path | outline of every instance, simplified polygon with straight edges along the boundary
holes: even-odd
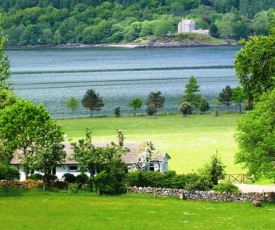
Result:
[[[275,184],[269,185],[262,185],[246,184],[235,184],[240,190],[240,191],[245,193],[252,192],[260,192],[258,193],[265,192],[275,192]]]

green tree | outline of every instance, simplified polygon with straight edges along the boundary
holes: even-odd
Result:
[[[134,117],[136,114],[136,110],[141,108],[142,104],[142,99],[140,98],[135,98],[131,101],[130,101],[128,105],[134,109]]]
[[[121,115],[120,107],[116,107],[114,111],[114,113],[116,117],[120,117]]]
[[[228,85],[223,89],[222,90],[219,95],[219,99],[220,103],[226,105],[226,108],[228,112],[228,108],[231,104],[233,91],[231,87]]]
[[[219,180],[224,179],[225,175],[224,176],[224,171],[225,167],[222,162],[219,155],[216,152],[211,158],[211,160],[209,164],[205,164],[204,167],[198,170],[200,175],[204,177],[208,180],[209,180],[212,185],[217,185]]]
[[[0,90],[3,89],[8,89],[11,83],[8,81],[11,74],[10,69],[10,63],[7,55],[4,53],[6,45],[7,39],[3,37],[2,38],[0,34]]]
[[[206,98],[204,97],[202,97],[200,103],[199,108],[202,113],[203,113],[207,112],[210,108],[210,106]]]
[[[240,114],[242,111],[242,105],[244,102],[246,98],[243,90],[240,86],[235,87],[237,88],[233,88],[232,95],[232,101],[236,103],[237,105],[238,103],[239,109]]]
[[[62,163],[66,156],[62,143],[63,139],[63,132],[61,131],[61,127],[56,124],[54,120],[50,120],[42,126],[36,128],[36,133],[35,144],[32,148],[33,154],[28,158],[26,162],[31,169],[36,170],[44,174],[43,183],[43,193],[45,193],[46,186],[48,175],[52,174],[52,170],[58,165]]]
[[[150,104],[149,105],[148,104],[146,108],[146,112],[149,116],[153,116],[156,112],[157,114],[157,109],[155,105],[154,104]]]
[[[243,88],[244,92],[247,97],[249,105],[254,103],[252,102],[257,102],[258,98],[265,92],[275,87],[274,75],[275,71],[275,50],[271,47],[275,46],[274,32],[268,36],[258,36],[250,37],[249,41],[244,43],[244,47],[236,54],[236,58],[234,64],[235,71],[240,83]]]
[[[238,144],[239,150],[235,156],[236,163],[242,163],[243,168],[247,170],[247,174],[255,177],[256,178],[263,176],[270,178],[275,178],[274,164],[275,160],[275,144],[274,140],[275,126],[275,115],[274,117],[275,109],[274,105],[275,97],[275,90],[264,93],[259,99],[259,100],[255,106],[254,110],[249,111],[243,115],[240,121],[238,122],[236,135],[235,137]]]
[[[81,172],[88,170],[90,177],[91,185],[91,189],[95,188],[96,185],[100,192],[110,194],[115,194],[122,190],[119,188],[123,185],[124,179],[127,168],[124,162],[122,162],[121,156],[130,150],[122,147],[113,143],[104,147],[97,147],[92,144],[91,137],[91,132],[88,128],[86,131],[86,139],[81,139],[76,143],[71,143],[73,151],[73,158],[79,163]],[[95,184],[95,174],[99,173],[99,178],[97,179]]]
[[[17,99],[17,98],[14,93],[13,91],[5,89],[0,89],[0,110],[15,103]]]
[[[98,93],[94,92],[96,91],[92,89],[89,89],[85,94],[82,100],[82,105],[87,108],[89,108],[91,113],[91,118],[93,113],[93,110],[98,111],[100,111],[104,105],[102,98],[100,97]]]
[[[192,107],[191,103],[187,102],[182,102],[179,107],[179,111],[185,116],[187,116],[191,114],[192,114]]]
[[[200,90],[200,86],[199,86],[195,77],[195,76],[191,75],[188,82],[185,86],[184,94],[182,95],[181,96],[181,102],[188,102],[193,106],[198,107],[200,103],[201,99],[201,94],[199,94]]]
[[[161,92],[159,91],[157,92],[151,92],[148,96],[148,98],[146,104],[147,106],[152,105],[154,105],[156,109],[156,113],[158,109],[164,107],[165,99],[165,97],[161,95]]]
[[[34,154],[34,150],[35,144],[40,137],[40,130],[52,123],[51,119],[47,110],[41,105],[36,106],[32,102],[25,100],[18,100],[13,104],[0,111],[0,139],[2,141],[6,155],[10,162],[13,156],[13,153],[19,150],[21,151],[22,163],[26,173],[27,178],[30,168],[29,161]]]
[[[79,103],[76,98],[72,97],[71,96],[67,103],[67,106],[70,110],[71,108],[72,113],[75,113],[73,112],[79,108]]]

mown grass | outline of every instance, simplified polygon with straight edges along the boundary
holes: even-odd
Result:
[[[0,197],[1,216],[0,227],[1,230],[23,229],[56,229],[60,230],[95,229],[100,230],[111,229],[129,229],[133,230],[148,229],[157,229],[161,230],[168,229],[186,229],[190,230],[197,229],[211,230],[228,229],[250,230],[255,229],[274,229],[275,219],[274,215],[275,207],[275,203],[263,203],[262,207],[257,207],[252,206],[251,202],[242,203],[218,202],[184,201],[174,198],[157,197],[154,199],[152,195],[127,194],[119,196],[100,196],[89,193],[80,193],[70,195],[66,193],[48,193],[44,197],[41,191],[25,193],[19,196]]]
[[[194,115],[187,117],[182,117],[179,115],[164,115],[153,118],[149,118],[145,116],[134,116],[124,117],[92,118],[72,119],[58,120],[58,123],[62,125],[64,131],[70,140],[75,141],[85,136],[85,129],[89,127],[92,131],[92,140],[95,142],[116,142],[116,129],[120,129],[124,132],[125,141],[152,141],[155,146],[158,150],[167,152],[171,157],[169,164],[169,169],[174,170],[178,173],[189,172],[195,171],[206,163],[210,161],[211,156],[217,152],[219,153],[223,162],[226,166],[226,173],[242,173],[243,171],[239,165],[234,164],[234,156],[238,149],[234,137],[237,121],[242,116],[237,113],[224,113],[219,116],[215,117],[209,114],[203,115]]]

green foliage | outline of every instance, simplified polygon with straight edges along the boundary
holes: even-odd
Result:
[[[87,108],[89,108],[91,113],[91,118],[93,113],[93,110],[98,111],[100,111],[103,106],[104,108],[104,104],[102,99],[99,95],[99,94],[94,91],[96,90],[90,89],[89,88],[83,97],[82,101],[82,105]]]
[[[79,103],[76,98],[72,97],[71,97],[67,103],[67,106],[70,110],[71,108],[72,113],[79,108]]]
[[[0,180],[11,180],[18,179],[20,178],[20,174],[18,170],[15,168],[9,165],[5,164],[4,164],[0,162]]]
[[[1,33],[0,36],[0,90],[7,89],[8,89],[11,83],[8,81],[11,74],[10,69],[10,63],[7,55],[4,53],[6,45],[7,39],[1,36]],[[0,18],[0,24],[1,22],[1,16]]]
[[[237,53],[234,65],[235,71],[237,75],[244,92],[248,99],[249,104],[251,104],[258,101],[259,97],[264,93],[274,88],[275,84],[274,78],[275,64],[274,58],[275,52],[272,48],[275,44],[274,33],[272,33],[268,36],[258,36],[250,37],[249,41],[245,42],[244,47]]]
[[[239,188],[236,186],[230,183],[221,183],[219,184],[218,184],[212,187],[214,188],[211,188],[215,191],[220,192],[226,192],[235,193],[239,192]]]
[[[78,193],[79,190],[78,185],[77,183],[70,183],[68,189],[70,194],[74,193]]]
[[[161,95],[161,92],[159,91],[157,92],[151,92],[148,96],[147,103],[146,101],[147,108],[147,110],[150,105],[150,108],[151,106],[150,111],[154,111],[153,110],[152,104],[155,108],[157,113],[157,111],[158,109],[164,107],[165,99],[165,97]],[[148,112],[147,113],[150,115]],[[151,114],[152,115],[155,113]]]
[[[87,183],[89,178],[88,178],[87,174],[83,173],[80,174],[76,176],[76,181],[81,184],[86,184]]]
[[[242,1],[190,0],[163,1],[165,0],[152,1],[122,0],[110,1],[64,0],[60,1],[54,0],[49,0],[45,1],[41,0],[24,1],[12,0],[4,0],[0,2],[2,20],[1,25],[3,33],[8,37],[8,45],[16,46],[39,45],[55,45],[73,43],[98,44],[124,41],[131,42],[135,40],[138,36],[145,37],[154,35],[162,37],[176,32],[177,24],[181,17],[194,18],[197,23],[198,27],[206,29],[211,26],[211,35],[227,38],[247,38],[249,34],[257,33],[266,34],[268,31],[266,27],[274,17],[274,2],[269,0],[257,1]]]
[[[220,103],[226,105],[226,108],[228,112],[228,108],[231,104],[233,91],[231,87],[228,85],[224,88],[223,88],[219,95],[219,99]]]
[[[134,109],[134,115],[136,115],[136,110],[141,108],[142,104],[142,99],[140,98],[135,98],[131,101],[130,101],[128,105]]]
[[[209,180],[206,180],[204,176],[200,176],[199,174],[193,173],[188,173],[190,174],[186,174],[185,190],[192,191],[206,191],[210,189],[212,185]]]
[[[188,81],[188,82],[185,86],[184,94],[182,95],[181,96],[181,102],[189,102],[192,106],[197,107],[200,105],[201,97],[202,97],[201,94],[199,94],[200,89],[198,88],[201,86],[199,86],[195,77],[195,76],[191,75]]]
[[[30,180],[35,180],[42,181],[43,179],[43,175],[38,173],[34,174],[31,174],[29,177]]]
[[[113,143],[104,147],[96,147],[92,144],[91,137],[91,133],[88,128],[86,131],[86,140],[81,139],[76,143],[71,143],[74,152],[73,157],[79,164],[81,173],[87,170],[90,174],[90,186],[91,190],[96,186],[100,191],[101,193],[108,194],[116,194],[122,192],[121,186],[123,186],[124,180],[127,170],[126,164],[122,161],[121,156],[130,150]],[[110,182],[110,184],[106,184],[106,180]],[[95,177],[96,172],[97,176]]]
[[[239,111],[241,114],[242,110],[242,104],[244,103],[245,99],[246,98],[244,93],[243,88],[242,88],[239,86],[235,87],[237,88],[233,88],[232,95],[232,101],[239,105]]]
[[[70,183],[75,183],[77,179],[74,174],[68,173],[66,173],[61,177],[64,178],[64,181]]]
[[[163,173],[156,172],[150,171],[138,171],[134,172],[127,173],[127,177],[126,181],[128,186],[146,187],[167,188],[183,189],[190,190],[209,190],[211,184],[203,177],[196,174],[177,175],[174,171],[170,171]]]
[[[179,111],[185,116],[187,116],[191,114],[192,114],[192,107],[191,103],[185,101],[181,103],[179,107]]]
[[[4,89],[0,89],[0,110],[5,108],[6,107],[11,105],[16,102],[17,98],[14,93],[13,91]]]
[[[275,115],[274,117],[275,109],[274,105],[275,95],[275,90],[264,93],[259,99],[254,109],[246,113],[241,119],[238,123],[236,137],[235,135],[239,148],[239,152],[235,156],[236,162],[241,163],[246,170],[248,175],[253,175],[256,179],[262,176],[275,179],[274,164],[275,158],[274,153],[275,149],[274,134]]]
[[[146,113],[150,116],[152,116],[157,113],[157,108],[154,106],[156,105],[150,104],[148,105],[147,105],[146,109]]]
[[[199,169],[199,175],[200,175],[206,179],[204,180],[208,180],[210,185],[217,185],[219,180],[224,179],[224,171],[225,167],[222,162],[219,155],[216,152],[211,158],[211,160],[209,164],[205,164],[203,168]]]
[[[207,112],[210,108],[210,106],[206,98],[204,97],[202,97],[200,103],[199,108],[202,113],[203,113]]]
[[[116,117],[120,117],[121,115],[120,107],[116,107],[114,111],[114,113]]]

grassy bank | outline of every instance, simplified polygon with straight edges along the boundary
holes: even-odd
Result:
[[[133,230],[148,229],[205,229],[217,230],[220,229],[264,229],[266,230],[274,228],[274,217],[275,203],[265,203],[259,208],[253,207],[251,203],[204,202],[184,201],[174,198],[157,197],[154,199],[152,195],[147,195],[127,194],[120,196],[112,196],[108,197],[87,193],[80,193],[70,195],[66,193],[49,193],[44,197],[41,192],[23,194],[19,196],[7,197],[0,197],[1,214],[0,229],[4,230],[21,229],[56,229],[60,230],[64,229],[68,230],[87,229],[129,229]]]
[[[210,160],[210,158],[216,151],[220,154],[223,162],[226,166],[226,173],[242,173],[240,166],[234,164],[234,155],[238,149],[234,139],[234,135],[237,121],[242,115],[235,113],[224,113],[217,117],[211,116],[210,114],[202,115],[193,115],[189,117],[182,117],[178,115],[164,115],[153,118],[149,118],[145,116],[136,117],[104,118],[91,118],[58,120],[69,139],[75,141],[85,136],[85,127],[92,129],[92,140],[95,142],[116,142],[116,129],[120,129],[124,132],[125,141],[145,141],[149,140],[153,142],[156,148],[160,151],[166,151],[171,157],[169,164],[170,170],[174,170],[178,173],[186,172],[190,172],[197,169]]]

